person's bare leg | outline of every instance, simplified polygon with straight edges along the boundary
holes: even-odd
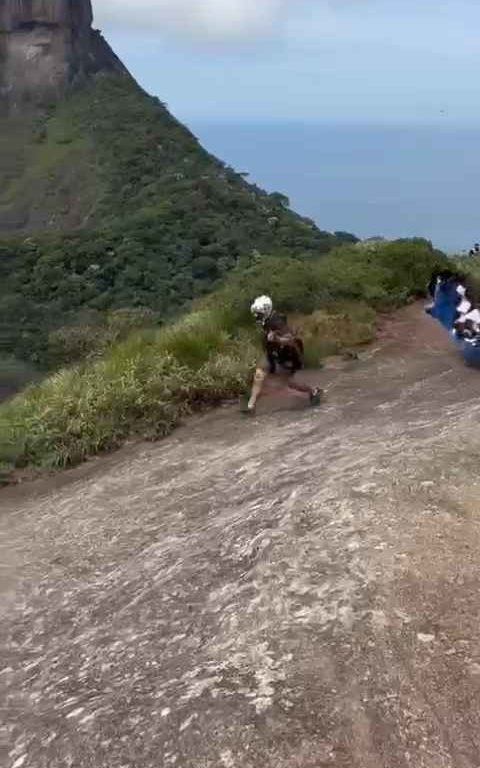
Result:
[[[247,407],[249,411],[254,411],[256,406],[257,400],[261,395],[266,377],[266,372],[261,368],[257,368],[255,372],[254,378],[254,382],[252,387],[251,394]]]
[[[306,384],[301,383],[294,378],[294,375],[290,375],[287,381],[287,388],[292,391],[307,395],[309,396],[310,404],[315,406],[320,404],[321,398],[323,393],[321,389],[317,387],[312,387]]]
[[[301,393],[307,394],[311,394],[313,390],[310,386],[297,381],[294,377],[290,377],[287,381],[287,385],[288,389]]]

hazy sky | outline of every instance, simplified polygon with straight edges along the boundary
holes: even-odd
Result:
[[[321,120],[480,123],[480,105],[478,79],[480,68],[480,0],[94,0],[96,23],[142,85],[163,100],[183,120]]]

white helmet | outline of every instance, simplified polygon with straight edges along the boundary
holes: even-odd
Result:
[[[251,313],[256,317],[257,321],[263,322],[268,319],[271,315],[273,311],[273,303],[271,298],[267,296],[261,296],[256,298],[254,302],[251,307]]]

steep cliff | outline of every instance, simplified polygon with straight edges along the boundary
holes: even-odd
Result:
[[[98,31],[92,29],[92,9],[90,0],[0,0],[0,110],[4,113],[16,113],[47,104],[59,98],[72,86],[86,81],[90,75],[105,71],[127,74],[126,70]]]

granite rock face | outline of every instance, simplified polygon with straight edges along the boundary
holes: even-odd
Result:
[[[0,0],[0,108],[3,113],[21,112],[54,101],[59,98],[69,89],[102,71],[128,73],[99,32],[92,28],[93,18],[91,0]]]

